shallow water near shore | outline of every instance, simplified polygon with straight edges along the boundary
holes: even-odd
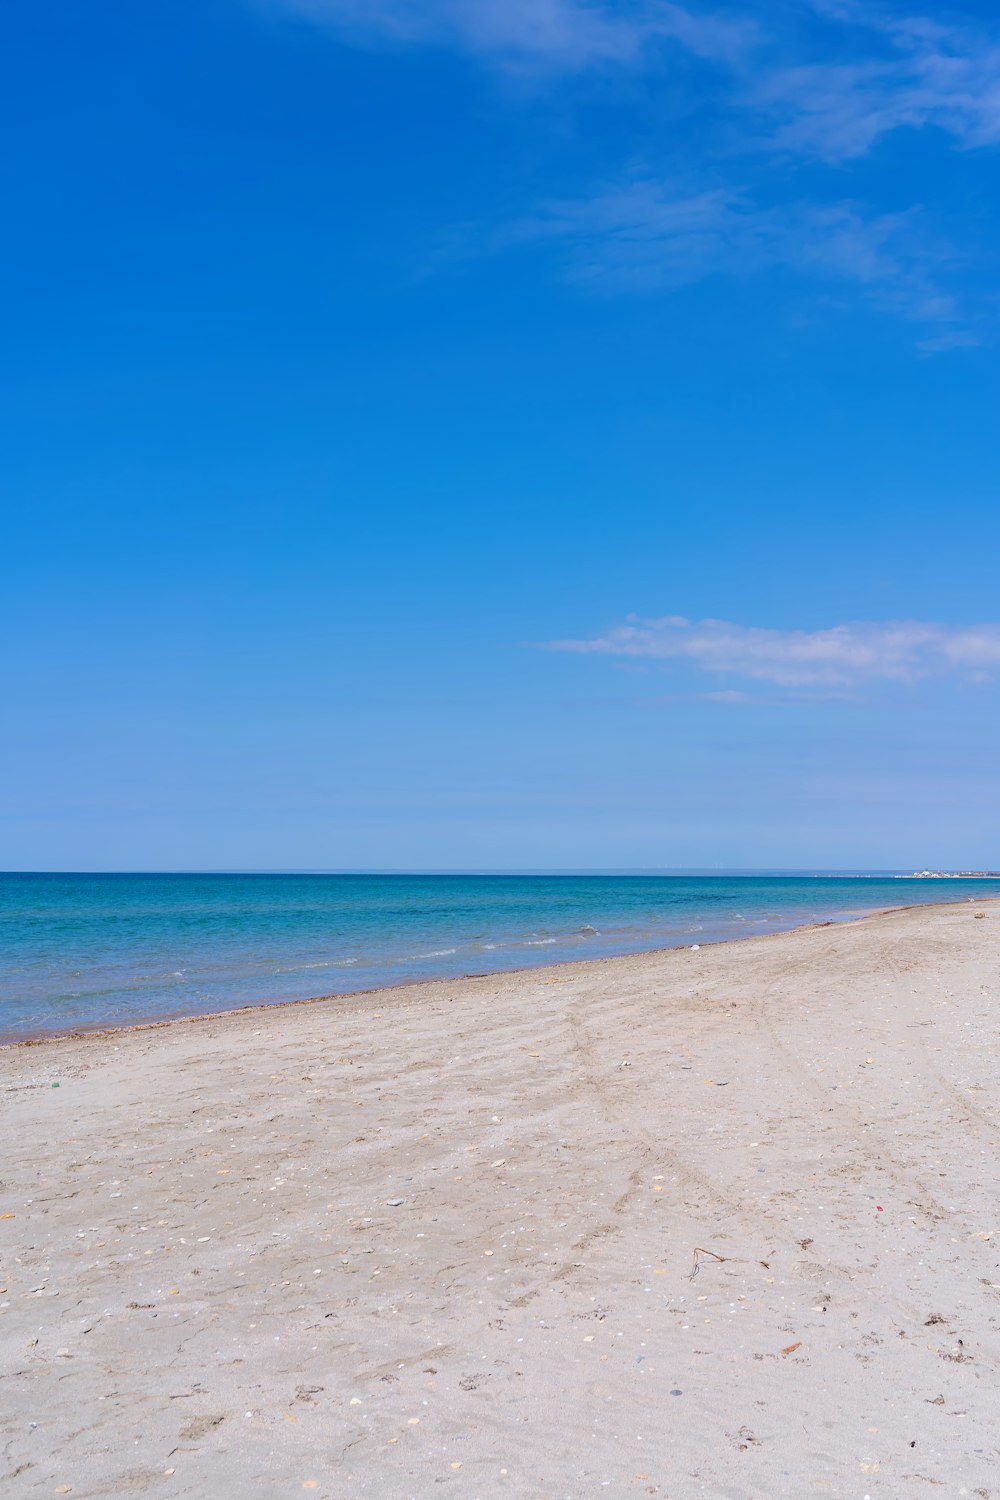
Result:
[[[3,1040],[233,1009],[245,1005],[355,992],[386,985],[710,942],[788,929],[814,921],[844,920],[882,907],[1000,895],[1000,879],[934,880],[886,876],[308,875],[9,874],[0,876],[0,1036]]]

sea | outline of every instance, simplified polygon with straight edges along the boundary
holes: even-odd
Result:
[[[1000,879],[916,879],[889,875],[773,874],[104,874],[0,874],[0,1042],[352,992],[424,980],[504,971],[668,947],[701,945],[788,929],[815,921],[846,921],[882,907],[945,901],[971,902],[1000,892]]]

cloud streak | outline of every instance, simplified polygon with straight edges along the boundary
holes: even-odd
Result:
[[[831,278],[860,284],[882,305],[904,315],[937,323],[951,321],[956,315],[951,299],[937,288],[933,272],[949,253],[924,236],[917,212],[873,215],[851,200],[820,204],[804,202],[762,207],[743,194],[724,189],[683,195],[652,179],[637,179],[581,199],[550,202],[536,213],[501,230],[496,242],[501,247],[547,242],[557,248],[567,278],[589,291],[673,289],[713,274],[748,275],[778,267],[809,277]]]
[[[1000,142],[1000,46],[994,36],[956,27],[946,27],[921,17],[887,21],[874,13],[847,12],[840,19],[858,21],[865,41],[850,61],[803,62],[768,69],[747,103],[777,121],[773,144],[796,155],[811,155],[837,163],[866,154],[884,135],[903,129],[939,128],[967,149]]]
[[[674,46],[729,71],[731,109],[744,115],[757,145],[840,163],[867,153],[882,136],[901,129],[941,128],[966,148],[1000,142],[1000,42],[995,29],[943,24],[918,14],[900,17],[866,6],[812,2],[818,27],[782,25],[782,12],[749,3],[716,12],[690,9],[671,0],[270,0],[272,7],[300,15],[355,42],[451,47],[502,70],[582,73],[599,66],[646,70],[662,62],[664,46]]]
[[[745,49],[755,29],[752,22],[697,15],[667,0],[637,0],[631,4],[603,4],[596,0],[280,0],[284,7],[357,40],[457,47],[503,69],[542,69],[560,72],[580,72],[599,65],[643,66],[652,49],[674,41],[696,56],[734,61]]]
[[[705,672],[766,681],[788,688],[852,688],[880,681],[911,683],[930,676],[957,675],[981,681],[1000,668],[1000,623],[957,627],[912,621],[849,623],[814,632],[751,627],[712,618],[694,622],[677,615],[645,620],[634,616],[602,637],[586,640],[564,640],[545,643],[549,650],[644,660],[686,662]]]
[[[313,22],[356,44],[446,48],[462,53],[498,74],[531,76],[538,85],[559,84],[562,103],[569,83],[599,71],[606,100],[616,79],[642,127],[644,99],[669,95],[675,139],[666,138],[655,109],[649,110],[649,136],[631,157],[644,165],[569,197],[550,196],[513,222],[464,232],[474,254],[531,245],[552,245],[567,279],[584,292],[669,291],[712,275],[743,276],[775,269],[852,287],[879,310],[929,325],[918,345],[927,354],[972,347],[996,320],[997,299],[969,278],[961,307],[942,281],[976,258],[932,239],[930,210],[894,199],[872,208],[846,186],[849,170],[890,135],[938,132],[963,151],[1000,145],[1000,23],[944,25],[918,13],[905,15],[853,0],[802,0],[794,6],[765,7],[759,0],[741,0],[712,11],[667,0],[256,0]],[[655,166],[669,158],[669,173]]]

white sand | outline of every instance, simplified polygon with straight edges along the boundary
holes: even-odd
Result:
[[[808,1497],[1000,1496],[1000,1198],[998,1194],[1000,906],[988,902],[904,911],[770,938],[405,989],[0,1051],[2,1094],[0,1484],[4,1497],[51,1495],[410,1497]],[[690,1280],[696,1246],[719,1255]]]

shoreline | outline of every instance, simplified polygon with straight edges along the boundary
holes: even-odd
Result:
[[[0,1480],[15,1499],[156,1494],[175,1500],[234,1493],[256,1500],[309,1491],[322,1500],[476,1500],[593,1500],[601,1494],[659,1500],[892,1500],[926,1491],[995,1495],[1000,1458],[1000,1238],[997,1143],[1000,1120],[1000,900],[885,908],[866,917],[725,942],[370,992],[345,1004],[301,1003],[59,1038],[58,1051],[15,1045],[0,1061],[0,1128],[10,1142],[0,1186]]]
[[[775,938],[832,926],[852,925],[894,912],[934,910],[940,907],[958,907],[975,904],[970,896],[962,899],[883,906],[851,915],[775,929],[769,932],[745,934],[696,944],[680,943],[599,956],[560,960],[550,964],[528,965],[455,975],[412,979],[361,989],[286,1000],[267,1000],[224,1009],[185,1014],[170,1015],[114,1025],[97,1024],[64,1031],[42,1032],[9,1038],[0,1034],[0,1057],[7,1051],[102,1036],[112,1036],[185,1024],[204,1023],[226,1017],[335,1003],[425,987],[494,979],[504,976],[529,975],[585,965],[613,964],[622,960],[708,948],[716,949],[731,945]],[[983,897],[981,902],[1000,901],[1000,896]]]

